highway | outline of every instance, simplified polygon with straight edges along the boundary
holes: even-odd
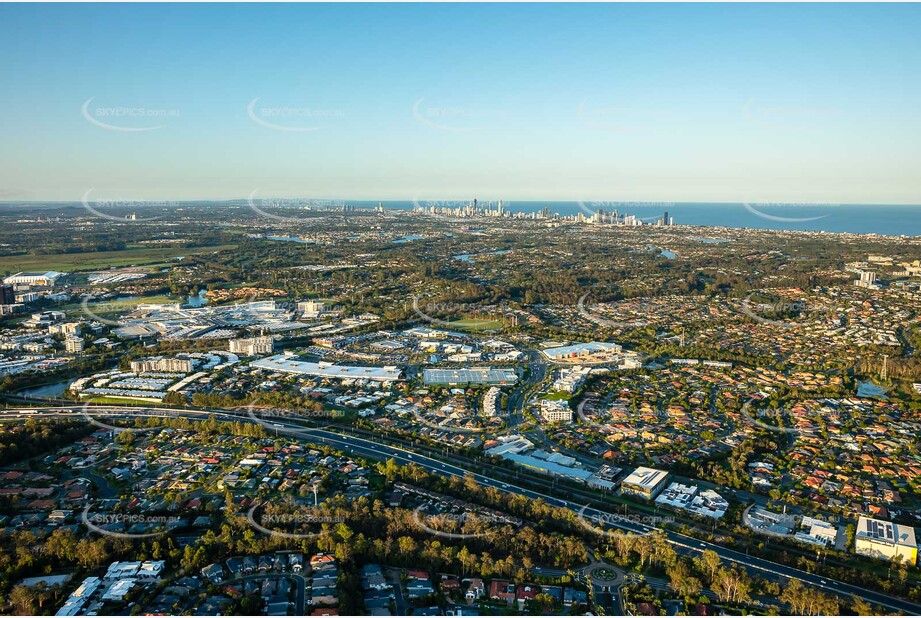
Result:
[[[333,447],[352,454],[376,460],[393,459],[404,466],[413,463],[431,472],[445,476],[459,476],[472,475],[481,485],[535,499],[541,499],[551,505],[569,509],[589,522],[606,522],[600,527],[642,534],[654,531],[656,527],[626,520],[621,516],[582,505],[557,497],[493,479],[476,472],[397,447],[324,429],[314,429],[276,419],[266,421],[227,411],[180,410],[165,408],[130,408],[106,406],[88,407],[99,424],[103,425],[102,417],[129,417],[136,416],[183,417],[196,421],[211,415],[229,420],[245,420],[262,424],[269,430]],[[770,579],[794,578],[843,598],[854,596],[859,597],[870,603],[911,615],[921,615],[921,605],[876,591],[841,582],[730,549],[669,530],[660,529],[676,550],[685,555],[694,556],[706,550],[713,550],[724,560],[760,571]],[[44,416],[84,416],[83,406],[56,406],[49,408],[34,408],[32,415],[9,408],[0,418],[32,418]]]

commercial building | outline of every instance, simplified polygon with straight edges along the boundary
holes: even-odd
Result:
[[[229,352],[245,356],[250,356],[262,354],[272,354],[274,346],[274,339],[270,336],[259,336],[259,337],[235,339],[229,341]]]
[[[614,343],[600,342],[589,342],[551,348],[543,350],[543,353],[549,360],[557,362],[572,362],[577,360],[598,362],[612,360],[622,352],[622,346]]]
[[[49,325],[48,330],[50,334],[61,334],[67,336],[73,336],[80,333],[82,326],[80,322],[66,322],[64,323],[57,323]]]
[[[666,486],[668,478],[668,472],[651,468],[643,467],[638,467],[628,476],[623,481],[621,487],[622,493],[636,495],[651,500],[655,498]]]
[[[834,524],[807,516],[803,516],[800,526],[804,529],[796,532],[794,538],[801,542],[814,545],[827,546],[833,546],[836,541],[838,533],[838,528]]]
[[[855,550],[857,554],[889,561],[898,556],[905,563],[912,565],[917,564],[918,550],[914,528],[882,520],[861,516],[859,519],[855,536]]]
[[[483,367],[479,368],[457,369],[424,369],[424,381],[426,385],[502,385],[515,384],[518,380],[517,374],[513,368],[502,368]]]
[[[325,303],[316,301],[302,301],[297,303],[297,309],[298,313],[306,317],[315,317],[322,314],[325,309]]]
[[[401,376],[401,370],[394,366],[377,367],[363,366],[348,366],[336,365],[326,362],[308,362],[296,360],[293,356],[283,354],[269,357],[252,362],[250,366],[278,372],[338,379],[354,379],[386,382],[399,380]]]
[[[572,421],[572,410],[566,401],[552,400],[542,400],[540,404],[540,416],[546,423],[564,422],[568,423]]]
[[[859,279],[855,280],[854,284],[859,287],[873,288],[877,286],[877,274],[871,271],[861,270],[859,273]]]
[[[574,481],[596,488],[610,490],[614,488],[614,483],[596,476],[592,471],[573,466],[570,462],[571,458],[555,453],[545,453],[541,451],[536,451],[530,455],[511,453],[506,453],[501,456],[523,467],[529,468],[541,473]]]
[[[564,367],[559,370],[559,377],[554,383],[552,389],[564,392],[574,393],[580,389],[585,381],[592,371],[591,367],[576,366],[572,367]]]
[[[673,482],[654,500],[658,504],[669,506],[699,515],[718,519],[725,515],[729,505],[725,499],[713,490],[700,491],[699,487]]]
[[[22,285],[33,286],[52,287],[63,274],[55,271],[41,272],[20,272],[4,278],[3,283],[6,285],[20,286]]]

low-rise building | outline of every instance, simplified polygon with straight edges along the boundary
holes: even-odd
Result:
[[[548,423],[563,422],[568,423],[572,421],[572,410],[569,406],[567,401],[553,400],[542,400],[540,404],[540,414],[542,419]]]
[[[855,538],[855,552],[861,555],[886,560],[891,560],[896,557],[900,557],[904,563],[912,565],[917,564],[918,550],[914,528],[895,523],[863,516],[859,518]]]
[[[666,486],[668,478],[668,472],[642,466],[637,468],[622,481],[621,489],[622,493],[636,495],[651,500],[655,498]]]

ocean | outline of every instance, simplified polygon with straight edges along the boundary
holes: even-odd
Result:
[[[921,236],[921,205],[856,205],[806,204],[798,205],[723,203],[703,203],[581,202],[510,202],[503,200],[503,207],[508,211],[529,213],[538,212],[545,208],[562,215],[575,215],[582,211],[588,217],[600,207],[607,213],[617,209],[620,214],[632,214],[652,224],[666,212],[676,225],[713,226],[801,231],[887,235],[892,236]],[[456,207],[462,205],[462,201],[430,201],[418,200],[418,205]],[[385,208],[407,210],[414,208],[414,202],[391,201],[382,203]],[[377,202],[356,202],[350,202],[358,207],[375,207]]]

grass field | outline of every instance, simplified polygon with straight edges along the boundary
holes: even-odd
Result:
[[[173,298],[163,295],[149,296],[132,299],[116,300],[107,300],[96,302],[90,300],[87,304],[88,309],[96,314],[101,315],[124,312],[130,311],[140,304],[166,304],[180,302],[178,298]],[[73,311],[80,311],[83,305],[79,303],[69,303],[57,309],[66,313]]]
[[[450,325],[454,328],[462,330],[492,330],[501,329],[503,326],[503,322],[499,320],[476,319],[469,318],[450,322]]]
[[[101,396],[84,400],[85,403],[103,404],[137,404],[143,406],[155,405],[159,403],[159,400],[147,399],[141,399],[129,397],[111,396]]]
[[[545,394],[540,398],[544,400],[555,401],[562,401],[567,400],[573,397],[572,393],[561,391],[556,391],[554,392]]]
[[[126,249],[122,251],[92,252],[51,255],[34,255],[4,256],[0,257],[0,272],[39,271],[57,270],[63,272],[72,272],[76,270],[89,270],[138,265],[157,265],[162,266],[164,262],[181,256],[209,253],[216,251],[234,249],[238,245],[221,245],[210,247],[184,248],[170,247]]]

